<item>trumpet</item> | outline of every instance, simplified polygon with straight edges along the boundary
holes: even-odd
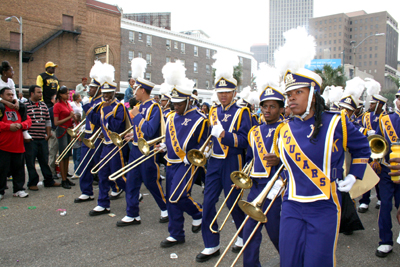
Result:
[[[190,150],[187,155],[188,160],[192,164],[185,173],[173,192],[170,197],[169,200],[170,203],[177,203],[180,199],[182,195],[185,191],[188,186],[191,182],[195,174],[199,167],[201,167],[205,165],[207,161],[207,159],[204,153],[206,147],[210,147],[210,149],[212,144],[211,142],[211,138],[212,136],[210,135],[199,150],[195,149]],[[188,181],[184,187],[181,191],[180,195],[174,200],[173,201],[173,196],[174,196],[179,187],[182,183],[190,170],[192,166],[193,165],[197,166],[196,167]]]
[[[369,145],[371,149],[371,158],[374,159],[379,159],[384,157],[389,151],[389,145],[385,138],[382,136],[378,135],[374,134],[376,135],[372,135],[368,136],[368,139]]]
[[[109,176],[109,180],[115,180],[122,176],[153,156],[161,152],[161,150],[156,151],[157,149],[155,148],[151,151],[149,148],[154,145],[158,142],[165,138],[165,135],[163,135],[159,137],[149,141],[147,141],[143,138],[139,138],[138,142],[138,146],[139,150],[143,153],[143,155],[130,163],[122,168],[116,172],[115,172]]]
[[[212,228],[212,227],[217,219],[223,208],[229,198],[235,187],[232,187],[221,206],[210,225],[209,228],[212,233],[217,233],[221,231],[226,223],[236,204],[242,196],[244,189],[248,189],[252,187],[252,180],[250,177],[250,173],[253,167],[254,163],[254,157],[251,162],[241,171],[236,171],[232,172],[230,176],[233,183],[237,186],[241,188],[241,190],[232,206],[224,220],[221,226],[217,231]]]
[[[80,124],[73,129],[68,129],[67,130],[68,133],[68,130],[71,130],[71,134],[69,135],[73,134],[73,138],[64,150],[55,161],[55,164],[58,165],[73,147],[74,145],[84,132],[83,131],[79,131],[79,127],[77,127],[80,125]]]
[[[215,267],[219,266],[220,263],[233,243],[235,239],[236,239],[246,223],[250,217],[248,214],[245,219],[233,237],[223,253],[217,262],[215,266]],[[258,228],[261,224],[261,222],[258,222],[249,236],[247,240],[243,246],[241,250],[235,259],[231,266],[232,267],[235,265],[247,246],[256,232]],[[279,193],[275,195],[275,196],[271,201],[267,208],[263,214],[266,216],[275,201],[286,184],[287,183],[287,179],[286,178],[283,182],[282,186]]]
[[[243,200],[239,201],[239,206],[242,210],[245,213],[255,220],[261,222],[261,223],[265,223],[267,222],[267,218],[263,211],[262,212],[262,207],[265,201],[268,194],[271,190],[274,184],[278,179],[280,174],[284,167],[283,163],[271,179],[271,183],[266,186],[262,191],[252,202],[248,202]]]
[[[79,135],[81,126],[86,122],[86,118],[80,122],[77,126],[72,129],[67,129],[67,133],[73,138],[75,138]]]

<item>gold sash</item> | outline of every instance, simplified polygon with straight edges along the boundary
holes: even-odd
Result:
[[[210,119],[211,125],[216,125],[217,123],[218,117],[217,112],[217,108],[212,108],[210,114]],[[229,148],[228,146],[222,144],[221,142],[222,138],[220,137],[221,138],[217,138],[219,144],[224,153],[225,157],[227,156]]]
[[[170,132],[171,143],[177,156],[183,161],[186,155],[186,154],[181,148],[178,140],[177,140],[175,127],[174,122],[174,118],[176,113],[172,113],[168,118],[169,122],[168,126],[169,134]]]
[[[268,177],[270,173],[271,167],[267,167],[267,160],[264,160],[265,155],[269,152],[267,151],[263,140],[262,135],[260,128],[261,127],[256,127],[253,129],[254,139],[256,144],[257,150],[259,156],[263,166],[265,169],[267,173],[267,177]]]
[[[373,130],[371,124],[370,118],[370,114],[369,112],[365,114],[365,124],[367,129],[369,130]]]
[[[316,187],[318,187],[328,200],[330,197],[330,179],[324,174],[322,170],[311,161],[303,152],[294,137],[289,126],[289,124],[285,124],[282,128],[283,133],[282,140],[285,149],[287,153],[292,160],[292,161],[296,163],[302,171],[311,181]],[[303,164],[303,167],[300,165]]]
[[[397,141],[398,137],[390,119],[388,115],[383,117],[382,116],[383,127],[384,125],[387,134],[389,138],[392,143]],[[384,136],[384,133],[381,134]]]

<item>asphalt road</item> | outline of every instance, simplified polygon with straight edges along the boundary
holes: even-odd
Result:
[[[201,233],[195,234],[191,233],[191,218],[187,216],[185,224],[186,234],[186,243],[168,249],[160,248],[160,242],[168,236],[167,225],[158,223],[160,212],[152,197],[143,185],[141,192],[145,197],[140,205],[142,224],[121,228],[115,226],[116,222],[125,216],[125,209],[126,205],[124,197],[111,202],[111,212],[117,216],[102,215],[97,217],[89,217],[88,212],[96,205],[96,201],[76,204],[72,201],[80,195],[78,180],[72,180],[78,184],[70,190],[59,188],[45,188],[41,185],[38,192],[27,191],[31,195],[25,199],[12,197],[12,182],[7,182],[10,189],[6,191],[5,198],[0,203],[0,207],[8,207],[8,209],[0,209],[0,266],[157,266],[213,266],[217,260],[216,258],[204,263],[195,263],[195,256],[204,248]],[[392,252],[386,259],[378,258],[374,254],[379,242],[377,220],[379,211],[373,207],[377,201],[373,194],[370,210],[364,214],[359,214],[366,230],[356,232],[350,236],[340,235],[337,250],[337,266],[400,266],[400,245],[396,243]],[[261,249],[261,262],[263,266],[279,266],[279,255],[263,230],[264,239]],[[221,246],[223,250],[235,232],[234,225],[230,220],[221,234]],[[229,251],[221,266],[230,266],[236,255]],[[394,239],[398,236],[400,227],[395,219],[395,210],[392,210]],[[194,199],[201,200],[203,196],[201,187],[195,185],[193,192]],[[58,209],[65,209],[68,213],[64,216],[60,216]],[[171,253],[176,253],[179,258],[171,259]],[[99,190],[95,185],[95,197]],[[228,210],[224,209],[223,215],[227,214]],[[218,204],[222,204],[222,195]],[[27,209],[34,206],[36,209]],[[242,265],[240,260],[238,266]]]

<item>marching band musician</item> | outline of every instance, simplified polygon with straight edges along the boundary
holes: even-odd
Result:
[[[369,136],[375,134],[379,127],[379,123],[380,119],[385,113],[383,108],[387,101],[387,99],[379,94],[380,88],[380,84],[374,80],[366,78],[365,86],[367,87],[367,94],[372,98],[369,102],[369,111],[364,114],[362,118],[362,126],[367,129],[367,135]],[[370,191],[367,191],[362,197],[359,201],[360,204],[358,208],[358,212],[363,213],[367,212],[369,207],[370,199]],[[380,163],[376,160],[370,162],[373,169],[377,174],[380,178],[382,168]],[[375,208],[379,209],[381,204],[381,200],[379,186],[379,182],[375,187],[376,192],[378,201],[377,202]]]
[[[101,61],[96,61],[90,72],[91,80],[88,93],[90,97],[89,103],[84,104],[82,107],[85,112],[86,116],[85,129],[85,138],[88,139],[100,128],[97,126],[93,123],[92,114],[94,113],[93,109],[102,102],[104,101],[100,87],[101,85],[99,81],[101,68]],[[75,203],[79,203],[94,200],[93,193],[93,175],[91,172],[91,170],[100,159],[101,148],[99,148],[92,159],[92,156],[96,149],[89,149],[82,141],[81,155],[84,160],[81,164],[82,167],[79,169],[85,168],[83,173],[81,173],[79,182],[82,194],[74,200]],[[100,144],[100,139],[95,140],[95,147],[97,148]],[[76,172],[79,172],[78,168]],[[89,154],[86,156],[87,152]]]
[[[164,248],[169,247],[185,242],[184,219],[184,211],[193,218],[192,227],[192,232],[196,233],[201,230],[202,212],[202,206],[191,197],[191,191],[193,183],[193,179],[189,182],[189,179],[195,171],[195,166],[190,164],[187,158],[187,152],[193,149],[199,149],[207,138],[209,129],[207,117],[196,109],[197,108],[190,105],[191,99],[191,89],[181,88],[177,86],[173,89],[171,94],[175,112],[167,118],[166,142],[160,145],[166,153],[165,158],[167,162],[166,193],[168,200],[172,195],[172,201],[176,201],[183,189],[185,191],[179,199],[177,203],[167,202],[169,221],[168,230],[170,235],[159,244]],[[190,182],[186,189],[183,188]],[[179,185],[179,183],[183,178],[183,182]],[[173,194],[174,190],[177,193]]]
[[[212,129],[211,133],[213,145],[212,150],[211,157],[208,162],[207,172],[205,182],[202,227],[202,235],[205,247],[196,257],[196,262],[203,262],[220,254],[219,233],[212,233],[209,228],[212,221],[216,213],[216,204],[222,190],[227,195],[233,185],[230,176],[231,172],[241,170],[244,162],[244,152],[248,145],[247,139],[247,135],[251,127],[251,115],[249,109],[238,105],[234,98],[236,94],[237,81],[233,77],[233,67],[236,63],[237,57],[230,57],[219,51],[214,57],[217,59],[213,65],[216,69],[216,81],[215,85],[218,98],[220,104],[216,104],[211,108],[209,116]],[[244,214],[237,205],[233,210],[232,215],[237,229],[245,218]],[[242,234],[241,232],[235,244],[232,248],[233,252],[238,253],[243,245]],[[227,203],[228,208],[231,208],[240,191],[235,189]],[[217,222],[212,227],[218,229]]]
[[[112,157],[104,166],[98,174],[99,178],[99,189],[98,204],[94,209],[89,212],[89,216],[95,216],[110,213],[110,199],[119,197],[125,189],[125,185],[126,181],[125,177],[118,178],[116,181],[110,181],[108,178],[111,174],[125,166],[125,158],[127,157],[128,149],[126,146],[116,154],[110,153],[116,147],[113,143],[110,137],[110,133],[114,132],[119,134],[123,132],[126,128],[130,126],[130,119],[126,107],[115,98],[116,83],[113,82],[114,78],[114,67],[105,63],[104,65],[107,75],[110,75],[102,85],[101,89],[104,101],[95,107],[94,112],[92,110],[91,122],[101,126],[103,137],[104,135],[104,145],[101,153],[100,160],[111,155]],[[112,184],[115,186],[110,195],[108,193]]]
[[[167,94],[162,94],[161,97],[160,102],[163,115],[165,120],[166,120],[169,115],[173,112],[170,107],[171,97],[170,95],[166,93]]]
[[[396,209],[398,209],[400,204],[400,184],[394,183],[389,175],[390,169],[388,168],[389,154],[392,150],[390,149],[389,153],[385,157],[382,162],[382,167],[381,174],[379,174],[380,179],[379,183],[379,187],[381,199],[381,204],[378,221],[379,227],[379,236],[380,240],[379,245],[375,253],[376,256],[381,257],[385,257],[392,251],[393,245],[392,223],[391,212],[393,204],[393,197]],[[400,94],[400,88],[396,95],[395,108],[395,112],[381,117],[379,126],[376,134],[384,136],[389,146],[398,140],[400,136],[400,102],[399,98]]]
[[[255,105],[258,101],[258,97],[256,92],[254,90],[252,93],[250,86],[246,86],[239,95],[240,99],[238,102],[239,105],[246,107],[251,111],[252,104],[253,105]],[[265,122],[265,119],[260,117],[260,121],[259,119],[257,115],[258,114],[253,113],[251,114],[252,122],[252,126],[255,126]]]
[[[253,126],[249,132],[248,136],[249,146],[247,150],[246,162],[250,162],[254,157],[254,164],[250,174],[253,181],[253,185],[250,190],[247,201],[251,202],[258,196],[270,180],[282,163],[277,157],[274,162],[267,162],[264,157],[273,151],[273,139],[275,130],[281,122],[280,116],[284,111],[284,106],[285,98],[279,87],[279,74],[270,67],[263,67],[257,77],[258,88],[263,89],[259,97],[261,110],[266,123],[257,126]],[[269,236],[276,249],[279,251],[279,232],[280,216],[282,199],[278,196],[267,214],[268,221],[265,226]],[[259,251],[262,238],[261,231],[263,227],[258,227],[257,231],[254,235],[243,253],[243,266],[261,266],[259,259]],[[258,222],[250,217],[243,229],[243,237],[245,243]],[[272,192],[268,196],[262,208],[263,212],[267,208],[274,196]],[[276,195],[282,185],[282,181],[278,179],[273,187]]]
[[[160,223],[164,223],[168,222],[168,214],[165,197],[161,183],[159,167],[157,160],[157,154],[150,158],[131,170],[127,175],[126,201],[127,205],[126,209],[127,215],[115,224],[119,227],[140,224],[141,220],[139,214],[139,197],[141,184],[143,182],[154,198],[161,211]],[[152,88],[156,85],[138,76],[136,82],[137,86],[136,93],[136,99],[141,102],[140,106],[135,106],[131,111],[134,116],[133,121],[133,133],[128,134],[124,137],[127,141],[132,139],[133,145],[129,157],[129,164],[142,155],[138,147],[138,139],[143,138],[147,141],[151,140],[160,136],[161,121],[163,118],[160,105],[153,100],[150,96]]]
[[[288,178],[288,187],[283,196],[279,238],[280,266],[335,266],[336,257],[335,253],[341,216],[341,192],[348,192],[356,181],[356,177],[362,180],[371,151],[367,140],[343,114],[325,111],[325,105],[324,100],[320,94],[322,79],[318,74],[299,66],[304,66],[315,57],[315,39],[307,34],[306,28],[300,27],[284,33],[286,44],[275,53],[275,60],[277,69],[284,73],[285,91],[289,106],[293,113],[293,117],[290,121],[282,123],[275,131],[274,140],[278,140],[274,150],[277,155],[267,156],[267,160],[278,155],[287,170]],[[349,174],[343,174],[343,164],[347,148],[352,156],[352,162],[349,169]]]

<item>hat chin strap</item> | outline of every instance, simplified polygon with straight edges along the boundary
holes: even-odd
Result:
[[[189,107],[190,101],[188,97],[186,100],[186,106],[184,112],[185,113],[186,113]]]
[[[162,109],[166,109],[164,108],[168,107],[170,100],[168,100],[166,104],[163,106],[162,105]]]
[[[301,119],[303,119],[303,120],[308,116],[310,112],[311,104],[314,92],[314,86],[311,86],[310,89],[310,91],[308,99],[308,103],[306,111],[302,116],[301,114]]]

